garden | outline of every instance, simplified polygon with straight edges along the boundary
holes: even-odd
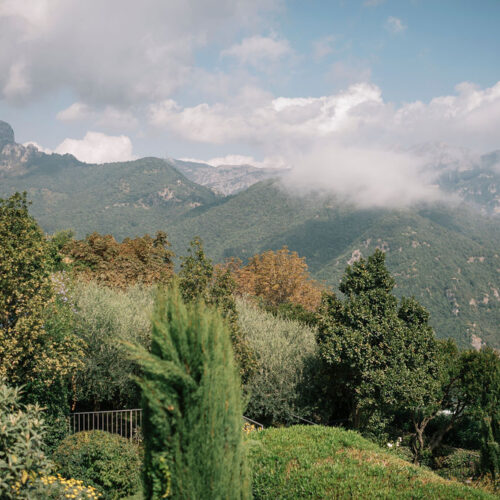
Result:
[[[216,265],[206,256],[201,239],[194,238],[185,256],[176,261],[165,233],[117,242],[112,236],[95,233],[77,241],[69,230],[47,237],[30,214],[26,195],[16,194],[0,204],[0,499],[102,498],[106,499],[381,498],[497,498],[500,468],[500,357],[493,349],[459,350],[452,340],[437,340],[425,309],[413,298],[398,299],[392,292],[396,284],[385,265],[385,255],[380,251],[347,267],[337,293],[310,278],[305,260],[286,248],[254,256],[246,263],[233,259]]]

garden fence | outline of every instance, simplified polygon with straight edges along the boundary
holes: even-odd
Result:
[[[100,411],[71,413],[69,419],[70,432],[75,433],[83,431],[100,430],[121,435],[123,437],[137,441],[141,439],[142,413],[142,409],[128,409],[124,410]]]
[[[141,439],[142,416],[142,409],[128,409],[124,410],[97,411],[91,412],[79,412],[70,414],[69,419],[70,432],[75,433],[83,431],[100,430],[121,435],[123,437],[138,441]],[[249,418],[243,416],[243,420],[263,430],[263,425]]]

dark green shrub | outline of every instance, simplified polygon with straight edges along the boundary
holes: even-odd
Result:
[[[53,459],[61,475],[81,480],[99,490],[107,499],[118,499],[135,493],[140,487],[141,452],[139,446],[128,440],[118,435],[100,431],[87,431],[74,434],[64,439],[54,453]]]
[[[477,476],[480,468],[480,453],[474,450],[456,449],[447,455],[437,460],[439,469],[436,471],[443,477],[450,479],[454,478],[463,481]]]
[[[143,391],[145,460],[144,471],[145,499],[171,497],[177,499],[244,499],[250,496],[246,471],[242,427],[242,408],[240,380],[232,349],[229,329],[219,313],[200,301],[185,305],[178,290],[174,288],[158,295],[153,322],[151,354],[142,348],[136,351],[144,374],[140,382]]]

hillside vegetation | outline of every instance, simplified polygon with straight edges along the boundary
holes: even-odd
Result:
[[[195,235],[202,237],[208,255],[217,262],[233,256],[246,261],[254,255],[269,249],[276,250],[285,245],[306,258],[313,277],[335,288],[347,264],[380,248],[387,252],[387,265],[396,278],[398,295],[413,295],[431,311],[431,322],[439,337],[452,337],[463,347],[486,344],[500,349],[498,326],[500,322],[500,217],[492,215],[498,211],[499,175],[496,168],[499,152],[481,157],[478,164],[465,171],[437,165],[442,171],[439,182],[443,190],[467,200],[468,204],[449,204],[415,207],[403,210],[355,207],[328,196],[291,194],[276,181],[268,179],[244,188],[271,173],[250,167],[225,167],[219,171],[206,165],[153,158],[143,158],[136,161],[96,165],[82,163],[70,155],[44,154],[31,146],[25,147],[15,143],[13,130],[2,121],[3,128],[0,132],[0,197],[6,197],[17,191],[26,191],[32,203],[32,212],[47,233],[72,228],[79,239],[94,231],[119,239],[166,231],[175,253],[180,255]],[[222,192],[244,189],[236,194],[223,197],[212,192],[217,185]]]
[[[276,499],[288,500],[308,498],[363,499],[488,499],[497,497],[480,490],[476,490],[453,481],[446,480],[426,469],[413,465],[363,438],[358,433],[337,428],[314,426],[295,426],[290,428],[268,429],[251,435],[255,442],[251,444],[251,464],[253,472],[253,492],[255,500]]]

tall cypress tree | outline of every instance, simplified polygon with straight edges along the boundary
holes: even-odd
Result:
[[[228,328],[218,312],[208,307],[201,301],[185,304],[176,286],[165,292],[160,292],[157,298],[153,324],[151,353],[136,350],[144,374],[139,383],[143,391],[145,459],[144,478],[146,499],[170,497],[178,499],[242,499],[250,497],[242,437],[242,402],[239,375],[234,359]]]

